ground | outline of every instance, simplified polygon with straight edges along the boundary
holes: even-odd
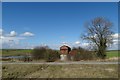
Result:
[[[2,73],[2,77],[5,78],[118,78],[118,64],[72,64],[66,65],[68,64],[64,65],[56,65],[40,64],[3,64],[2,69],[3,69]]]
[[[58,65],[42,64],[2,64],[2,73],[1,73],[3,78],[118,78],[118,64],[70,64]],[[110,61],[114,62],[117,62],[118,60],[118,56],[120,57],[118,54],[118,51],[107,51],[107,59],[105,60],[96,60],[94,61],[103,62],[107,62],[105,61],[112,62]],[[26,53],[29,53],[31,51],[29,50],[20,50],[22,51],[14,50],[10,51],[8,50],[4,50],[3,52],[3,56],[9,56],[22,55]],[[23,53],[24,51],[25,53]],[[82,62],[81,60],[80,62]],[[20,54],[17,54],[18,53]]]

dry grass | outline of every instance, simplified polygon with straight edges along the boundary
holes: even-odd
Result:
[[[118,78],[118,65],[116,64],[117,65],[107,64],[79,64],[63,65],[49,65],[45,64],[47,65],[33,64],[35,65],[29,64],[23,64],[25,65],[17,64],[3,64],[2,69],[3,69],[2,73],[2,77],[5,78]]]

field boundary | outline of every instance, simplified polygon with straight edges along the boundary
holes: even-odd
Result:
[[[1,64],[42,64],[55,65],[61,65],[74,64],[120,64],[120,62],[87,62],[83,61],[85,62],[4,62],[0,63]]]

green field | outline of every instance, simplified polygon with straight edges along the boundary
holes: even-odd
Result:
[[[32,50],[28,49],[3,49],[2,52],[2,56],[16,56],[25,55],[31,53]]]
[[[111,51],[107,51],[106,54],[107,52],[107,58],[116,57],[120,57],[120,51],[115,51],[117,50],[113,51],[115,50]]]
[[[3,49],[4,50],[0,51],[0,54],[2,54],[2,56],[16,56],[25,55],[31,53],[33,51],[30,49],[7,49],[9,50]],[[107,58],[116,57],[120,57],[119,53],[120,55],[120,51],[114,50],[109,50],[111,51],[106,51],[107,55]]]

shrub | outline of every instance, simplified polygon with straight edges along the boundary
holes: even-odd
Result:
[[[60,55],[57,51],[53,50],[52,51],[51,49],[47,51],[46,57],[46,61],[49,62],[53,62],[59,59],[60,59]]]
[[[49,47],[37,47],[33,49],[32,54],[33,59],[38,60],[45,60],[49,62],[53,62],[60,58],[60,54],[56,51],[48,48]]]
[[[92,60],[94,58],[95,54],[91,51],[89,51],[83,48],[79,47],[77,48],[73,48],[73,50],[76,50],[76,54],[73,56],[75,61],[84,60]]]
[[[94,54],[89,51],[85,51],[84,53],[80,53],[80,56],[81,60],[92,60],[94,58]]]
[[[81,56],[80,52],[77,52],[74,57],[74,60],[77,61],[81,60]]]
[[[35,47],[32,52],[32,58],[36,60],[43,59],[45,58],[45,54],[47,53],[47,48],[45,47]]]

